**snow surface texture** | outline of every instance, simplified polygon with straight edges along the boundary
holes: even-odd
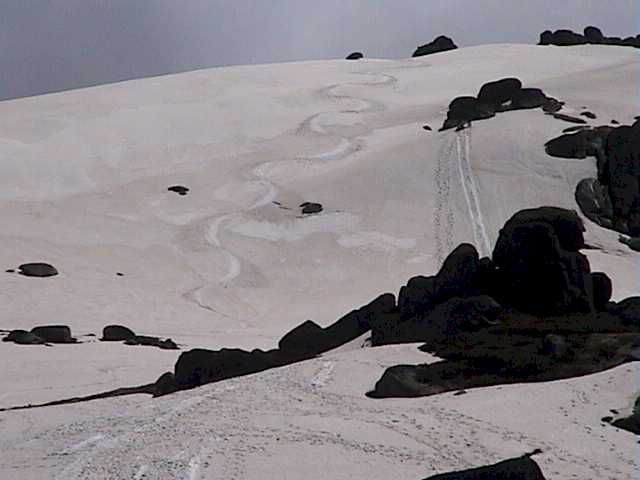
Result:
[[[490,251],[504,222],[519,209],[548,205],[577,209],[573,194],[579,179],[596,176],[595,160],[561,161],[546,155],[543,144],[568,125],[536,110],[507,112],[462,131],[424,132],[422,124],[441,125],[449,102],[459,95],[475,95],[483,83],[512,75],[567,103],[563,112],[576,113],[585,105],[599,117],[633,123],[638,75],[637,52],[608,46],[552,47],[493,45],[464,49],[416,59],[309,62],[206,70],[0,103],[0,213],[4,221],[0,241],[0,259],[7,269],[32,261],[46,261],[59,269],[59,276],[40,279],[2,273],[0,330],[65,323],[84,344],[49,347],[0,344],[0,407],[54,400],[150,382],[173,367],[179,353],[93,341],[105,325],[122,323],[137,332],[172,338],[184,348],[273,348],[284,333],[309,318],[324,326],[387,291],[396,292],[413,275],[435,273],[444,257],[460,242],[474,243],[482,255]],[[599,422],[612,408],[622,410],[633,403],[640,369],[635,363],[588,377],[550,383],[497,387],[419,399],[370,400],[364,396],[388,366],[436,361],[411,345],[361,350],[361,340],[314,360],[153,400],[140,396],[0,414],[0,478],[41,479],[143,479],[422,478],[438,473],[489,464],[541,448],[544,453],[536,458],[548,479],[594,478],[624,480],[638,477],[636,436]],[[604,270],[613,278],[615,300],[640,293],[637,257],[611,233],[586,220],[588,243],[599,248],[587,251],[593,270]],[[323,213],[301,216],[298,205],[307,201],[322,203]],[[166,190],[173,184],[190,188],[184,197]]]

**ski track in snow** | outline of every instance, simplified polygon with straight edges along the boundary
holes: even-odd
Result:
[[[455,217],[454,211],[452,207],[451,182],[451,163],[454,161],[453,156],[455,143],[451,137],[447,137],[438,155],[437,165],[435,174],[436,188],[436,204],[434,216],[434,226],[436,249],[436,260],[440,266],[448,254],[453,248]]]
[[[470,154],[471,135],[469,127],[460,132],[456,132],[456,145],[457,161],[464,194],[471,222],[475,243],[481,257],[489,256],[491,252],[491,247],[481,210],[478,192],[471,167]]]
[[[299,135],[307,131],[324,136],[335,137],[339,139],[338,145],[328,151],[306,157],[307,160],[327,162],[341,160],[361,150],[362,147],[358,139],[345,136],[329,134],[320,120],[322,116],[361,113],[384,109],[384,106],[373,101],[358,98],[353,96],[336,93],[338,89],[350,86],[383,86],[396,84],[397,79],[391,75],[368,72],[357,73],[355,74],[373,76],[373,80],[366,82],[349,82],[331,85],[321,89],[317,92],[330,100],[352,102],[351,108],[345,110],[316,113],[303,121],[298,130]],[[249,182],[256,183],[265,189],[265,194],[245,211],[234,214],[226,214],[211,221],[205,235],[206,240],[215,247],[223,251],[227,259],[228,270],[219,280],[221,284],[226,285],[241,275],[242,269],[242,261],[222,244],[218,233],[224,228],[224,224],[245,212],[252,211],[270,204],[277,198],[279,191],[278,187],[263,172],[265,164],[260,164],[252,169],[251,173],[254,178]],[[207,286],[203,285],[199,290]]]

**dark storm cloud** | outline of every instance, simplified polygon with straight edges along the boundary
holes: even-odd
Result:
[[[582,28],[588,24],[598,25],[608,34],[622,36],[636,34],[638,13],[635,0],[539,0],[527,2],[516,0],[174,0],[4,0],[0,6],[0,99],[28,95],[209,66],[342,57],[353,50],[363,50],[369,57],[409,57],[414,48],[440,34],[451,35],[460,46],[486,43],[535,43],[540,32],[547,28]]]

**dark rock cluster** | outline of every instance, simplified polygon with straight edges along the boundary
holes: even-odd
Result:
[[[141,335],[137,335],[130,328],[120,325],[109,325],[103,329],[103,335],[100,341],[123,341],[127,345],[131,345],[154,346],[162,349],[171,350],[175,350],[179,349],[176,343],[171,339],[166,339],[162,340],[157,337]]]
[[[563,103],[556,99],[548,96],[541,90],[537,88],[523,88],[521,80],[515,78],[505,78],[486,83],[481,87],[477,97],[469,96],[456,97],[449,105],[447,116],[440,131],[455,128],[462,128],[471,121],[487,119],[493,117],[496,113],[513,110],[542,108],[545,112],[555,115],[562,108]]]
[[[539,43],[540,45],[572,46],[589,44],[627,46],[640,48],[640,36],[622,38],[620,37],[606,37],[599,28],[593,26],[589,26],[584,29],[583,34],[577,33],[567,29],[561,29],[554,31],[547,30],[541,33]]]
[[[62,344],[77,343],[77,339],[72,337],[70,327],[63,325],[50,325],[48,326],[41,326],[35,327],[29,331],[19,329],[10,331],[8,335],[2,339],[6,342],[13,342],[22,345],[38,345],[54,343]]]
[[[527,480],[546,480],[540,468],[535,461],[530,458],[530,455],[525,455],[521,457],[500,462],[492,465],[474,468],[466,470],[438,475],[430,477],[424,480]]]
[[[588,260],[579,250],[585,247],[582,223],[576,212],[552,207],[519,211],[502,227],[491,258],[480,258],[472,245],[461,245],[448,257],[439,273],[432,277],[415,277],[401,289],[396,310],[380,317],[372,325],[372,343],[376,345],[406,342],[425,342],[421,349],[445,360],[433,364],[413,366],[401,365],[388,369],[369,395],[375,398],[421,396],[498,384],[555,380],[598,372],[636,359],[640,340],[640,299],[631,298],[617,304],[611,301],[612,283],[605,273],[591,272]]]
[[[418,57],[432,54],[456,49],[458,48],[451,38],[444,36],[439,36],[431,42],[424,45],[418,47],[413,54],[412,57]]]
[[[550,155],[562,158],[577,158],[596,157],[598,171],[597,178],[588,178],[581,181],[576,188],[576,200],[585,216],[599,225],[633,237],[640,237],[640,121],[636,121],[633,125],[616,127],[608,126],[581,129],[575,133],[566,134],[547,142],[545,146],[546,152]],[[631,240],[630,245],[636,244]]]

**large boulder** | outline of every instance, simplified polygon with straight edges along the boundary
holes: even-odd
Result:
[[[587,26],[584,30],[584,36],[587,42],[593,44],[600,44],[604,42],[605,38],[601,30],[594,26]]]
[[[132,338],[136,336],[136,335],[132,330],[127,327],[120,325],[110,325],[103,328],[103,335],[100,341],[124,341]]]
[[[13,330],[6,336],[3,339],[4,342],[11,342],[22,345],[39,345],[47,343],[44,339],[33,333],[18,329],[19,330]]]
[[[31,332],[49,343],[75,343],[78,341],[71,336],[71,331],[69,327],[64,325],[51,325],[49,326],[39,326],[32,329]]]
[[[195,349],[181,354],[175,365],[174,375],[177,388],[184,389],[235,377],[259,372],[280,365],[273,356],[261,355],[257,352],[249,352],[238,349],[223,349],[216,351],[201,349]]]
[[[364,57],[363,53],[359,52],[353,52],[346,57],[346,60],[358,60],[364,58]]]
[[[49,277],[53,276],[58,275],[57,269],[53,266],[47,263],[35,262],[37,263],[31,263],[23,264],[19,266],[19,273],[25,276],[32,277]]]
[[[599,176],[600,181],[603,185],[607,186],[612,203],[614,228],[624,233],[628,233],[632,236],[640,236],[640,126],[624,126],[613,129],[607,136],[604,149],[607,164],[602,166]]]
[[[441,131],[457,127],[470,121],[486,119],[495,116],[495,108],[489,104],[482,102],[476,98],[471,96],[464,96],[456,98],[450,103],[448,113],[443,125]]]
[[[583,233],[584,227],[576,212],[552,207],[543,207],[519,212],[510,219],[501,230],[494,249],[493,257],[496,273],[495,298],[502,304],[511,306],[525,313],[548,315],[576,312],[590,312],[593,308],[593,296],[589,263],[585,256],[577,251],[585,246]]]
[[[523,88],[514,93],[511,102],[511,109],[531,109],[543,107],[548,102],[548,98],[540,88]]]
[[[296,355],[305,356],[314,356],[328,349],[329,342],[324,329],[311,320],[307,321],[296,327],[282,337],[278,344],[280,350]]]
[[[587,39],[583,36],[572,31],[567,29],[560,29],[553,32],[550,42],[551,44],[559,46],[566,46],[583,45],[587,43]]]
[[[613,285],[611,280],[607,274],[603,272],[595,272],[591,274],[591,278],[593,287],[593,303],[595,311],[605,311],[609,302],[611,299],[613,291]]]
[[[505,103],[510,102],[522,87],[522,83],[519,79],[510,77],[486,83],[482,86],[477,97],[478,101],[498,107]]]
[[[435,276],[427,277],[421,276],[417,276],[410,279],[405,286],[401,287],[398,297],[398,309],[402,318],[407,319],[413,318],[422,315],[433,308],[438,300],[435,295],[436,289],[436,280]]]
[[[545,480],[543,473],[535,461],[526,455],[518,458],[504,461],[497,464],[437,475],[430,477],[425,480]]]
[[[418,47],[412,56],[414,57],[418,57],[451,50],[459,48],[455,44],[452,39],[446,36],[439,36],[431,42],[427,44]]]
[[[436,306],[433,310],[424,317],[425,331],[426,335],[419,341],[428,341],[431,336],[442,338],[464,337],[468,334],[495,324],[498,317],[504,310],[493,298],[485,295],[476,297],[462,298],[453,298]]]

